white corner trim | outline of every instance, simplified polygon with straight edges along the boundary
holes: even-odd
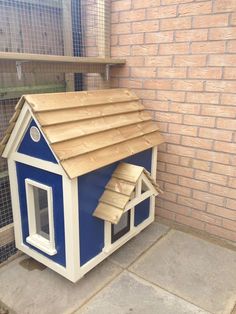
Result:
[[[75,278],[78,278],[79,274],[80,266],[80,251],[79,228],[79,214],[78,191],[78,182],[77,178],[71,180],[66,176],[64,174],[63,178],[63,191],[64,199],[63,197],[64,205],[64,217],[65,237],[66,259],[66,267],[70,280],[75,281]]]

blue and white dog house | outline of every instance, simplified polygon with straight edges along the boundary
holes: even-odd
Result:
[[[155,197],[160,190],[155,182],[157,155],[157,147],[163,140],[155,123],[144,109],[136,95],[127,89],[112,89],[96,91],[33,95],[23,96],[17,105],[15,113],[1,143],[2,156],[8,159],[14,221],[16,247],[25,253],[74,282],[151,223],[154,219]]]

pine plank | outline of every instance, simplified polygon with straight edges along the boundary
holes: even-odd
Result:
[[[99,149],[110,146],[114,144],[123,142],[136,137],[153,132],[158,130],[157,124],[151,120],[143,122],[118,128],[86,136],[81,137],[74,139],[53,144],[52,143],[52,147],[58,158],[61,160],[67,159],[73,157]]]
[[[70,178],[74,178],[94,170],[110,164],[116,161],[121,160],[127,157],[145,150],[160,144],[164,142],[163,138],[158,131],[157,131],[150,134],[124,142],[110,146],[106,148],[75,157],[61,162],[63,167]]]
[[[138,97],[130,91],[126,89],[111,89],[107,90],[98,90],[94,91],[74,92],[60,93],[52,94],[54,93],[44,94],[34,94],[25,96],[26,101],[27,101],[35,112],[48,111],[62,109],[66,109],[87,106],[91,106],[105,104],[121,102],[137,101]]]
[[[123,113],[135,112],[136,111],[145,110],[144,106],[140,104],[136,101],[137,102],[128,102],[100,105],[95,105],[91,107],[88,106],[68,109],[55,110],[43,112],[36,113],[36,117],[42,126],[46,126],[51,125],[71,122],[83,120],[87,119],[112,115]]]
[[[60,124],[61,125],[49,126],[43,127],[43,131],[44,131],[50,143],[54,143],[64,141],[75,138],[81,136],[98,133],[99,132],[119,127],[132,124],[137,123],[144,121],[151,120],[150,113],[143,111],[139,112],[123,114],[115,115],[116,116],[101,117],[94,119],[90,119],[82,121]]]
[[[142,167],[126,163],[121,163],[116,169],[113,173],[113,176],[116,178],[128,181],[134,183],[136,183],[142,173],[144,168]]]
[[[134,183],[126,182],[128,181],[117,179],[119,178],[112,177],[109,181],[107,185],[106,184],[106,189],[109,190],[117,192],[121,194],[122,194],[126,195],[130,197],[134,191],[135,185]]]
[[[117,207],[123,210],[126,205],[128,202],[130,198],[130,197],[113,191],[105,190],[103,194],[100,199],[101,202]]]
[[[119,221],[123,213],[124,212],[116,207],[100,202],[97,207],[93,214],[93,216],[110,222],[114,224],[117,224]]]

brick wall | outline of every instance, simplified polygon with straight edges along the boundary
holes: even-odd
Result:
[[[165,192],[158,202],[157,215],[203,230],[226,239],[236,241],[236,86],[236,9],[236,0],[215,0],[209,1],[195,0],[112,0],[112,57],[126,57],[127,67],[112,70],[112,86],[133,88],[141,98],[144,104],[153,114],[166,138],[166,143],[161,146],[158,161],[158,179]]]

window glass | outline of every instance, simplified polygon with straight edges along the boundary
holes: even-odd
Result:
[[[46,190],[33,186],[33,194],[35,210],[36,226],[36,232],[45,238],[49,240],[49,225],[48,198],[48,194]]]

